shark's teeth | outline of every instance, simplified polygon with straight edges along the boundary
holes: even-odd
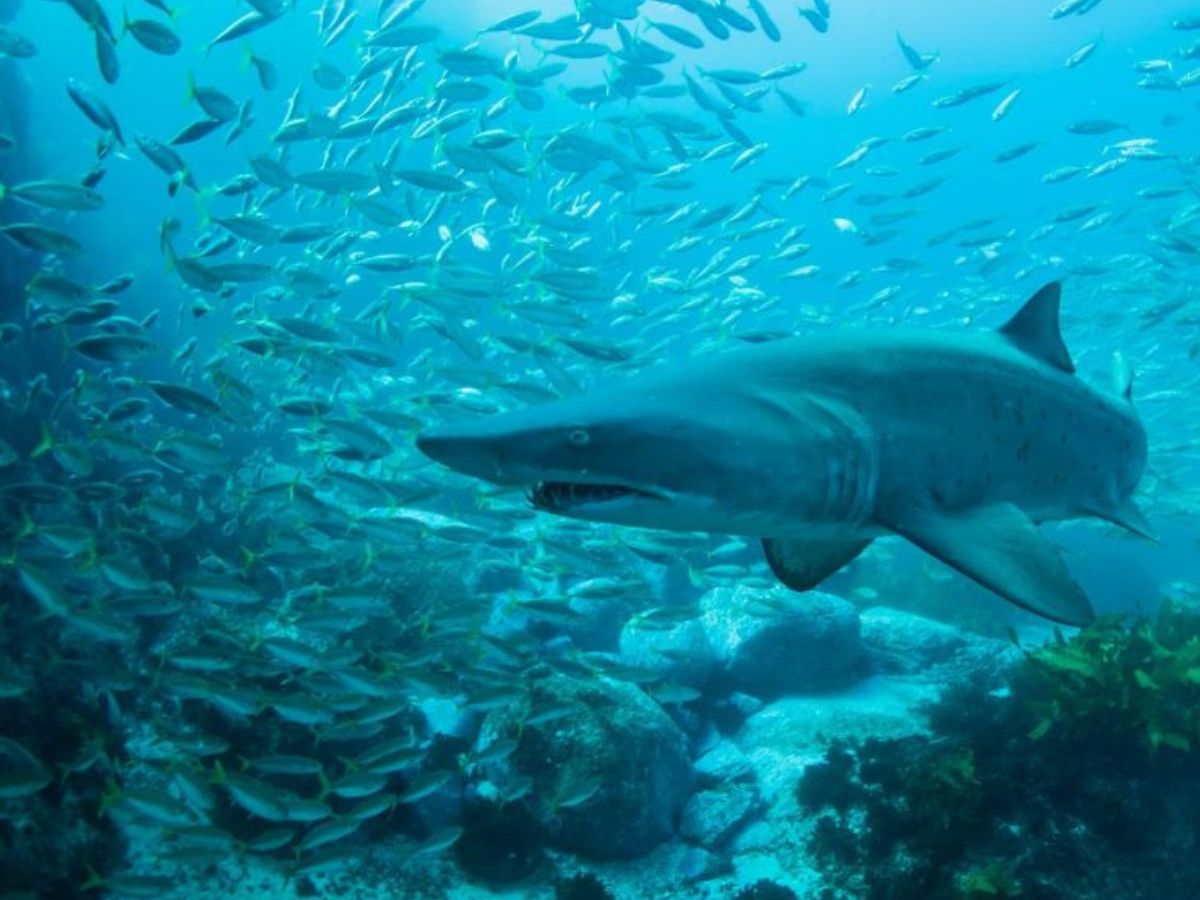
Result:
[[[641,498],[656,499],[654,494],[624,485],[559,482],[544,482],[536,485],[528,494],[531,505],[535,508],[553,512],[562,512],[578,506],[606,502],[628,498]]]

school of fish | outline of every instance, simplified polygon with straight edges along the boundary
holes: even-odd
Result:
[[[726,0],[576,0],[571,10],[516,12],[465,38],[447,23],[449,0],[250,0],[229,4],[226,24],[197,44],[187,9],[168,0],[129,0],[122,14],[103,0],[29,0],[0,31],[0,57],[19,68],[40,56],[22,21],[37,14],[94,48],[57,87],[79,116],[53,127],[89,141],[87,165],[0,186],[0,239],[31,268],[19,296],[3,298],[2,352],[46,364],[0,385],[0,710],[38,701],[44,665],[91,697],[116,734],[136,715],[151,723],[137,779],[128,779],[120,742],[90,733],[52,759],[0,724],[0,817],[85,771],[105,774],[101,812],[160,834],[160,863],[194,870],[235,852],[271,856],[296,877],[335,869],[357,851],[353,838],[406,806],[457,785],[511,745],[445,759],[413,715],[415,701],[446,697],[477,713],[516,702],[534,665],[633,681],[666,704],[692,700],[688,688],[653,681],[606,652],[569,645],[547,655],[545,634],[566,635],[589,603],[615,603],[649,629],[686,620],[705,587],[773,582],[749,541],[572,522],[533,510],[520,490],[480,485],[435,466],[414,447],[417,429],[574,395],[594,384],[711,353],[851,323],[994,324],[1045,280],[1071,282],[1064,322],[1081,367],[1106,372],[1115,346],[1138,374],[1136,401],[1151,442],[1142,502],[1157,521],[1192,522],[1200,499],[1200,278],[1200,16],[1174,18],[1160,34],[1161,58],[1107,60],[1105,39],[1064,47],[1059,78],[1112,64],[1181,126],[1141,132],[1097,109],[1062,112],[1038,140],[1011,141],[1004,130],[1034,91],[1019,76],[961,82],[941,72],[955,51],[896,33],[892,85],[861,85],[829,119],[852,137],[803,169],[768,136],[807,129],[815,114],[805,95],[822,73],[804,61],[807,47],[838,40],[838,4]],[[948,202],[973,187],[955,167],[969,129],[989,159],[978,181],[1014,177],[1039,197],[1040,221],[1014,221],[998,206]],[[131,56],[147,54],[188,99],[185,121],[135,114],[111,99]],[[113,170],[151,170],[172,212],[158,222],[106,220]],[[314,31],[321,55],[300,83],[272,62],[272,31],[299,21]],[[102,230],[136,227],[162,258],[99,259],[88,249]],[[764,69],[707,66],[706,56],[723,45],[770,46],[792,58]],[[127,896],[160,896],[177,878],[115,871],[96,874],[91,884]],[[208,726],[214,718],[270,734],[272,747],[250,758]],[[857,137],[874,110],[905,103],[912,121],[904,130]],[[1033,17],[1039,29],[1092,13],[1101,0],[1068,0]],[[462,834],[457,825],[411,840],[412,855],[444,853]],[[205,59],[245,56],[240,84],[209,81]],[[234,836],[219,823],[231,807],[259,826],[255,837]],[[682,566],[686,600],[662,600],[661,574]],[[1072,162],[1039,168],[1047,144],[1069,146]],[[582,805],[597,786],[584,782],[557,802]],[[0,133],[0,155],[25,152],[15,135]],[[226,159],[235,173],[212,178],[209,156]],[[520,781],[499,787],[514,802],[531,788]]]

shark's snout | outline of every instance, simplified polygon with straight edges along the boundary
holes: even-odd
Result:
[[[475,426],[453,425],[425,430],[418,435],[416,441],[418,449],[428,457],[450,468],[465,474],[489,480],[495,480],[500,476],[502,456],[498,442],[494,436]]]

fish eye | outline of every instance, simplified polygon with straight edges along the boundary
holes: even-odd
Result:
[[[568,435],[568,439],[571,445],[577,448],[582,448],[587,446],[590,441],[590,434],[584,429],[578,428],[572,430]]]

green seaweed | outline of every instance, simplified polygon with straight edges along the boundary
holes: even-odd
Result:
[[[985,866],[972,869],[959,876],[957,886],[963,900],[991,900],[991,898],[1010,898],[1020,896],[1022,892],[1020,883],[1010,875],[1004,866],[999,863],[994,862]]]
[[[928,710],[930,735],[840,742],[830,747],[826,760],[806,768],[795,794],[802,810],[816,818],[808,845],[831,890],[866,900],[972,900],[1018,896],[1025,900],[1057,900],[1065,896],[1119,896],[1133,900],[1196,895],[1200,866],[1187,855],[1200,841],[1192,812],[1200,799],[1200,609],[1166,602],[1152,618],[1106,618],[1073,636],[1027,652],[1007,673],[1006,685],[983,673],[974,681],[950,686]]]
[[[1152,753],[1164,748],[1190,754],[1200,743],[1200,610],[1168,600],[1163,602],[1153,619],[1143,617],[1129,623],[1119,617],[1104,617],[1069,640],[1062,639],[1027,654],[1038,695],[1029,705],[1037,719],[1028,735],[1038,741],[1054,733],[1070,741],[1093,740],[1136,744]]]

